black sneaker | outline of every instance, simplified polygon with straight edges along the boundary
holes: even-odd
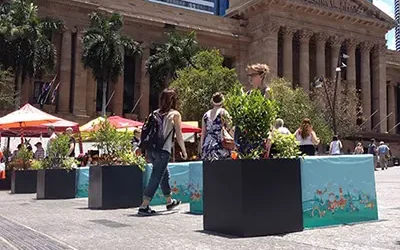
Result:
[[[139,208],[138,213],[138,215],[142,215],[147,216],[153,215],[157,212],[153,210],[148,206],[145,208]]]
[[[166,205],[167,210],[171,210],[180,205],[181,203],[181,201],[179,200],[174,199],[173,198],[172,203]]]

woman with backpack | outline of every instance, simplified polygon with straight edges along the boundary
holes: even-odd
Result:
[[[139,209],[138,214],[143,215],[152,215],[156,212],[149,207],[150,202],[159,185],[167,202],[166,209],[171,210],[179,205],[182,202],[171,198],[171,188],[169,183],[170,175],[168,168],[168,163],[170,159],[175,133],[177,141],[182,151],[181,155],[184,160],[188,159],[181,129],[181,114],[176,110],[177,102],[177,93],[172,89],[164,89],[161,94],[160,99],[160,107],[150,115],[142,130],[141,143],[140,147],[146,149],[148,157],[153,165],[152,172],[148,184],[144,192],[143,201]]]

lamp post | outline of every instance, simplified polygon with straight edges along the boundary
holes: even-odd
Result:
[[[349,56],[345,54],[341,54],[339,51],[338,63],[335,72],[336,75],[335,78],[334,88],[333,99],[330,98],[328,90],[325,83],[326,79],[322,76],[318,77],[315,82],[312,83],[312,87],[317,88],[324,87],[325,94],[329,105],[330,110],[332,114],[332,128],[335,135],[337,134],[337,126],[336,111],[337,93],[339,82],[340,81],[342,68],[346,68],[347,66],[346,64],[342,62],[342,59],[347,59],[350,57]]]

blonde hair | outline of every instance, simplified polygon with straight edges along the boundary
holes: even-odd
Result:
[[[266,76],[270,71],[269,66],[265,64],[261,64],[260,63],[256,64],[248,65],[246,70],[247,72],[251,70],[256,72],[260,75],[263,80],[267,77]]]

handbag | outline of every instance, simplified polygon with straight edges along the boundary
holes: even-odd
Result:
[[[226,127],[222,127],[221,133],[222,143],[222,147],[227,150],[234,150],[236,146],[234,139],[225,128]]]

